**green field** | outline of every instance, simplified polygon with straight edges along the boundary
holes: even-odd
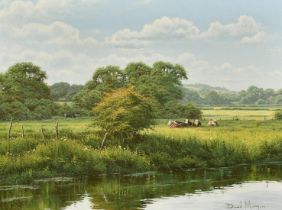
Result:
[[[217,119],[218,120],[232,120],[238,118],[236,119],[243,120],[269,120],[274,118],[275,109],[258,109],[254,110],[246,109],[228,109],[216,108],[214,109],[207,110],[207,109],[202,110],[204,118],[208,119],[213,118]]]
[[[9,177],[10,182],[31,180],[35,177],[48,177],[56,175],[69,175],[73,176],[92,175],[103,173],[115,173],[138,172],[149,170],[186,170],[190,168],[205,167],[217,167],[269,161],[282,161],[282,121],[273,120],[273,110],[227,110],[217,109],[215,110],[203,110],[203,127],[177,128],[172,129],[167,126],[167,120],[157,120],[152,129],[144,130],[137,139],[127,140],[121,138],[107,137],[105,148],[101,150],[100,145],[103,135],[93,123],[91,118],[69,119],[53,119],[41,121],[22,121],[13,123],[11,139],[7,141],[7,133],[9,122],[0,122],[0,177]],[[210,117],[219,120],[220,127],[207,127],[207,121]],[[57,120],[59,124],[59,138],[56,140],[55,128]],[[22,124],[25,132],[24,139],[22,135]],[[234,115],[238,116],[238,120],[232,120]],[[44,138],[41,131],[42,127],[44,131]]]
[[[254,110],[238,109],[230,109],[217,108],[213,109],[202,109],[203,115],[204,123],[209,119],[215,119],[219,121],[221,125],[218,129],[225,128],[224,133],[231,129],[241,128],[245,130],[247,129],[249,130],[252,128],[265,132],[265,129],[260,128],[258,129],[259,125],[264,124],[263,128],[268,127],[264,125],[276,128],[277,124],[271,124],[274,117],[275,109],[258,109]],[[95,126],[90,118],[57,118],[59,119],[54,119],[38,121],[15,121],[13,127],[13,133],[16,134],[21,132],[21,125],[24,125],[24,128],[27,133],[39,132],[42,127],[49,131],[53,131],[58,120],[60,129],[68,129],[77,132],[93,130]],[[7,130],[10,122],[0,122],[0,138],[6,136]],[[160,131],[159,127],[166,124],[168,120],[161,120],[159,125],[155,127]],[[203,130],[199,129],[194,131],[201,131],[193,133],[195,134],[199,133],[200,137]],[[190,131],[195,129],[189,129],[189,133],[191,133]],[[183,132],[186,132],[185,128]],[[235,120],[237,117],[238,121]]]
[[[196,138],[200,140],[210,140],[219,139],[231,142],[243,142],[249,145],[256,145],[263,141],[269,141],[278,139],[282,139],[282,122],[273,120],[274,110],[226,110],[219,108],[211,110],[203,110],[203,116],[202,127],[198,128],[193,127],[189,128],[172,129],[167,127],[167,120],[157,120],[157,122],[153,129],[145,131],[144,133],[168,137],[175,139]],[[20,137],[22,132],[22,124],[24,127],[25,135],[30,136],[37,135],[41,138],[41,128],[43,128],[45,133],[49,134],[50,137],[55,137],[55,128],[57,120],[59,124],[59,131],[77,133],[85,132],[94,133],[97,129],[91,119],[92,118],[61,118],[59,119],[54,119],[38,121],[17,121],[13,123],[12,132],[12,136],[16,138]],[[0,137],[4,140],[7,136],[7,131],[9,126],[9,122],[0,122]],[[207,126],[207,119],[211,119],[210,118],[219,120],[220,127],[211,127]],[[239,120],[233,120],[235,115]]]
[[[89,118],[61,118],[57,119],[53,119],[37,121],[15,121],[13,122],[12,131],[12,135],[16,137],[21,135],[22,129],[22,125],[27,136],[36,133],[41,133],[41,127],[42,129],[43,127],[46,132],[55,132],[56,121],[57,122],[58,121],[60,130],[70,130],[73,132],[80,132],[84,131],[93,130],[93,124],[91,119]],[[6,137],[10,122],[0,122],[0,137]]]

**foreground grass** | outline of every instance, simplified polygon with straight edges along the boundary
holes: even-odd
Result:
[[[8,122],[0,123],[0,182],[28,182],[34,178],[56,176],[95,176],[99,174],[140,172],[150,170],[183,171],[196,168],[229,166],[239,164],[248,164],[266,161],[282,161],[282,123],[274,120],[242,120],[237,121],[231,120],[220,120],[220,127],[212,128],[207,126],[204,120],[202,128],[193,128],[171,129],[166,126],[166,120],[161,121],[151,130],[147,130],[133,140],[129,140],[109,138],[106,142],[106,147],[101,150],[100,145],[102,137],[89,119],[80,119],[64,120],[60,119],[59,124],[60,131],[59,139],[55,139],[54,127],[57,120],[17,122],[13,125],[11,141],[6,138]],[[25,132],[25,137],[21,138],[21,124],[24,124]],[[41,136],[40,130],[43,126],[45,130],[45,139]]]

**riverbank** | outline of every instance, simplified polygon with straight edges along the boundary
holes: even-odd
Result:
[[[239,164],[252,164],[257,162],[282,161],[282,140],[280,136],[276,134],[275,128],[279,129],[280,124],[271,121],[269,126],[265,126],[269,133],[269,138],[264,140],[254,141],[241,141],[245,137],[231,139],[220,137],[220,135],[209,138],[204,136],[200,137],[195,135],[184,135],[185,129],[171,129],[158,127],[152,132],[150,131],[146,132],[132,140],[124,140],[111,138],[107,139],[104,149],[100,149],[101,137],[94,131],[74,132],[67,130],[62,131],[59,139],[54,138],[51,132],[47,132],[44,139],[38,134],[34,133],[33,136],[28,136],[24,138],[17,137],[10,140],[3,139],[0,143],[0,166],[1,184],[6,183],[20,183],[29,182],[36,178],[60,176],[82,177],[83,176],[95,176],[103,174],[144,172],[149,170],[166,171],[184,171],[196,168],[217,167],[222,167],[231,166]],[[186,130],[187,134],[190,132],[200,132],[211,128],[204,127],[196,130],[198,128],[191,128]],[[224,126],[221,128],[214,128],[221,132],[221,129],[228,129]],[[257,130],[262,130],[255,127],[253,133]],[[175,136],[167,134],[164,129],[171,134]],[[210,130],[211,133],[217,130]],[[271,136],[270,132],[275,132]]]

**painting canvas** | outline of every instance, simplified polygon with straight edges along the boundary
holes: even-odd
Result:
[[[282,182],[282,2],[277,0],[112,0],[0,0],[0,210],[131,210],[135,209],[154,210],[226,210],[231,209],[254,210],[282,210]]]

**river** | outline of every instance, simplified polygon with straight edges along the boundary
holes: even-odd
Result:
[[[232,209],[255,210],[282,210],[282,164],[270,164],[272,165],[240,166],[228,168],[212,168],[204,170],[189,170],[182,173],[167,173],[151,172],[122,175],[116,174],[108,176],[104,175],[88,180],[84,179],[75,180],[70,178],[60,177],[49,179],[35,180],[31,185],[12,185],[0,186],[0,210],[94,210],[98,209],[113,210],[121,209],[128,210],[134,209],[161,210],[228,210]]]

